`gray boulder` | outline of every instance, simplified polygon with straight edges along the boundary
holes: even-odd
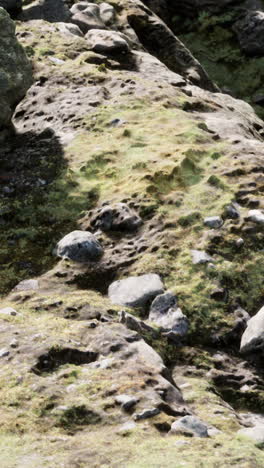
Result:
[[[250,210],[248,213],[248,217],[245,219],[248,221],[250,221],[257,224],[264,224],[264,215],[263,211],[259,210],[255,209],[257,210]]]
[[[264,11],[248,11],[246,15],[241,19],[235,23],[234,28],[241,48],[247,55],[252,56],[264,56]]]
[[[100,229],[103,231],[134,231],[142,225],[142,219],[138,216],[136,212],[130,208],[127,204],[123,203],[117,203],[112,205],[106,204],[102,207],[94,211],[90,223],[91,227],[94,228]]]
[[[60,257],[65,259],[69,259],[77,262],[84,263],[91,261],[95,261],[101,258],[103,254],[103,249],[101,245],[94,235],[89,232],[76,230],[70,233],[61,239],[58,243],[55,249],[55,254]]]
[[[204,225],[208,226],[209,228],[216,229],[220,228],[223,225],[223,221],[221,217],[219,216],[212,216],[204,219]]]
[[[87,40],[88,44],[94,52],[99,53],[106,54],[111,53],[109,54],[118,53],[128,53],[130,49],[129,45],[124,35],[120,33],[113,31],[104,31],[97,29],[92,29],[84,36]]]
[[[184,417],[174,422],[171,427],[169,434],[181,434],[191,436],[200,437],[204,438],[209,436],[208,431],[208,426],[198,418],[194,416],[184,416]]]
[[[93,3],[85,2],[80,2],[73,5],[71,9],[72,17],[71,21],[80,27],[81,31],[85,33],[92,29],[105,29],[106,27],[101,19],[100,14],[100,9],[98,5]]]
[[[162,282],[160,278],[157,274],[147,274],[140,276],[136,277],[132,277],[125,279],[117,281],[111,284],[108,290],[108,294],[110,299],[113,304],[121,305],[134,308],[144,308],[158,295],[164,292],[164,287]]]
[[[213,258],[204,251],[196,250],[191,250],[192,262],[194,264],[202,264],[209,263],[214,261]]]
[[[104,2],[100,4],[100,15],[101,19],[106,25],[110,25],[114,22],[115,18],[115,10],[113,6],[105,2]]]
[[[242,336],[240,350],[243,353],[253,352],[261,350],[264,348],[264,305],[256,315],[251,318],[247,323],[247,327],[245,331]]]
[[[15,24],[10,18],[8,14],[4,9],[0,8],[0,107],[1,111],[0,116],[0,142],[6,135],[11,127],[11,119],[15,108],[25,95],[32,82],[32,71],[31,66],[22,47],[18,42],[15,36]]]
[[[187,334],[188,328],[188,320],[186,316],[182,313],[181,309],[177,307],[177,301],[176,296],[171,293],[172,292],[167,292],[156,297],[151,305],[149,320],[154,323],[160,327],[166,332],[165,335],[174,341],[178,342],[180,337],[181,338]]]

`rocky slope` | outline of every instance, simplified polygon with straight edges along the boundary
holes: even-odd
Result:
[[[9,9],[16,20],[17,36],[32,64],[35,80],[23,100],[18,104],[30,83],[26,80],[12,108],[17,105],[13,120],[17,133],[10,138],[6,133],[1,148],[0,203],[1,320],[0,354],[1,362],[0,381],[1,461],[4,468],[85,467],[262,467],[264,462],[263,308],[263,235],[264,215],[263,188],[264,124],[249,104],[223,93],[203,67],[174,33],[172,11],[166,1],[112,0],[108,3],[47,0],[24,3],[23,11]],[[180,15],[194,14],[191,2],[178,2]],[[0,9],[5,26],[12,24],[9,35],[12,39],[13,25],[7,15]],[[197,12],[217,2],[197,2]],[[213,9],[213,14],[220,19],[221,12]]]

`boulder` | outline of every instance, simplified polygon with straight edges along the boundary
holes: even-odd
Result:
[[[245,331],[242,336],[240,350],[242,353],[255,352],[264,349],[264,305],[256,315],[251,318],[247,323],[247,327]]]
[[[209,228],[216,229],[220,228],[223,225],[223,221],[221,217],[219,216],[212,216],[204,219],[204,225],[208,226]]]
[[[259,445],[264,446],[264,424],[259,424],[259,425],[252,427],[240,429],[238,432],[238,434],[246,437],[254,441],[256,445]]]
[[[194,264],[202,264],[209,263],[214,261],[213,258],[204,251],[196,250],[191,250],[192,262]]]
[[[55,249],[55,254],[60,257],[65,259],[69,259],[77,262],[84,263],[91,261],[95,261],[101,258],[103,254],[103,249],[101,245],[94,235],[89,232],[76,230],[68,234],[59,241]]]
[[[130,277],[125,279],[116,281],[109,286],[108,294],[110,299],[113,304],[121,305],[134,308],[145,308],[155,297],[164,292],[164,287],[162,282],[160,278],[157,274],[148,274],[140,276],[134,277]]]
[[[120,33],[113,31],[104,31],[97,29],[92,29],[84,36],[87,40],[88,44],[94,52],[103,54],[122,53],[128,53],[130,49],[129,45],[124,35]]]
[[[177,307],[177,298],[171,292],[167,292],[156,297],[152,303],[149,316],[149,320],[154,323],[165,331],[165,335],[175,342],[178,342],[180,337],[181,338],[187,334],[188,328],[188,320],[186,316],[182,313],[181,309]]]
[[[71,21],[76,24],[80,28],[83,33],[87,33],[89,30],[100,29],[105,29],[106,27],[101,19],[100,14],[100,9],[98,5],[92,3],[84,2],[80,2],[73,5],[71,9],[72,17]]]
[[[130,208],[127,204],[123,203],[117,203],[112,205],[107,204],[100,208],[94,211],[90,223],[91,227],[94,228],[100,229],[103,231],[134,231],[142,225],[142,219],[138,216],[136,212]]]
[[[201,437],[204,438],[209,436],[208,431],[208,426],[198,418],[194,416],[184,416],[184,417],[174,422],[171,427],[169,434],[181,434],[189,436]]]
[[[264,215],[263,211],[259,210],[255,209],[257,210],[250,210],[246,219],[248,221],[250,221],[257,224],[264,224]]]
[[[25,95],[32,82],[32,71],[31,66],[22,47],[18,42],[15,36],[15,24],[10,18],[8,14],[4,9],[0,8],[0,106],[1,110],[0,119],[0,140],[3,139],[11,128],[11,120],[15,107]]]
[[[249,56],[264,56],[264,11],[248,11],[246,15],[241,19],[235,23],[234,28],[241,48],[244,53]]]

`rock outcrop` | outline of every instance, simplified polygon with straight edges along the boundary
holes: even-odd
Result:
[[[1,82],[0,89],[0,105],[1,109],[0,124],[0,138],[3,139],[5,135],[9,130],[11,126],[11,118],[16,106],[21,100],[25,96],[26,92],[32,83],[32,73],[31,66],[22,47],[18,42],[15,36],[15,25],[6,12],[1,7],[6,5],[0,5],[0,78]],[[6,6],[10,5],[11,7],[11,2],[7,2]]]

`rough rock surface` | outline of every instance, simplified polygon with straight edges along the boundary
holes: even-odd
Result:
[[[55,254],[60,257],[65,259],[69,259],[80,263],[98,260],[103,254],[103,248],[93,234],[88,232],[78,231],[73,231],[61,239],[58,243],[55,249]]]
[[[264,12],[260,11],[249,11],[242,19],[235,23],[234,28],[237,34],[240,45],[242,49],[247,55],[252,56],[264,56]]]
[[[108,294],[110,299],[112,303],[129,307],[138,308],[145,308],[157,295],[161,294],[164,290],[164,286],[159,276],[155,274],[142,275],[142,276],[126,278],[126,279],[116,281],[109,286]]]
[[[22,47],[18,42],[15,36],[15,25],[6,12],[1,7],[1,6],[5,6],[0,4],[0,77],[1,82],[0,91],[0,104],[1,108],[0,125],[0,138],[4,137],[4,131],[9,129],[11,125],[11,118],[17,104],[21,101],[32,82],[32,73],[31,66]]]
[[[37,0],[33,2],[25,1],[17,25],[17,35],[33,64],[35,82],[15,111],[14,122],[16,134],[5,140],[0,153],[0,329],[1,464],[6,468],[106,466],[110,468],[125,466],[196,467],[201,465],[247,468],[264,466],[264,454],[254,441],[237,434],[239,430],[263,425],[263,348],[242,355],[239,349],[242,336],[248,324],[263,305],[263,224],[248,214],[253,210],[260,220],[264,209],[263,190],[263,122],[248,103],[233,97],[237,95],[247,99],[263,94],[261,57],[245,58],[235,39],[234,24],[248,9],[262,11],[258,0],[241,2],[140,0],[111,0],[111,5],[104,2],[84,2],[84,7],[96,12],[97,34],[117,35],[128,43],[129,53],[95,52],[80,28],[72,23],[73,0]],[[103,248],[105,255],[92,262],[71,261],[51,254],[57,241],[77,230],[87,237],[94,236]],[[219,216],[223,222],[217,230],[204,225],[204,219]],[[109,287],[118,293],[121,305],[113,303],[107,295]],[[231,88],[226,95],[219,90],[236,84],[237,93]],[[192,253],[195,249],[199,263],[193,263]],[[206,74],[197,57],[211,73]],[[83,249],[74,244],[75,254]],[[200,52],[193,56],[187,48]],[[209,437],[189,437],[195,433]],[[166,437],[174,426],[175,434]],[[212,84],[216,75],[218,87]]]
[[[255,316],[252,317],[247,323],[247,327],[245,331],[242,336],[240,350],[243,353],[259,351],[263,350],[264,344],[264,307],[262,307]]]

